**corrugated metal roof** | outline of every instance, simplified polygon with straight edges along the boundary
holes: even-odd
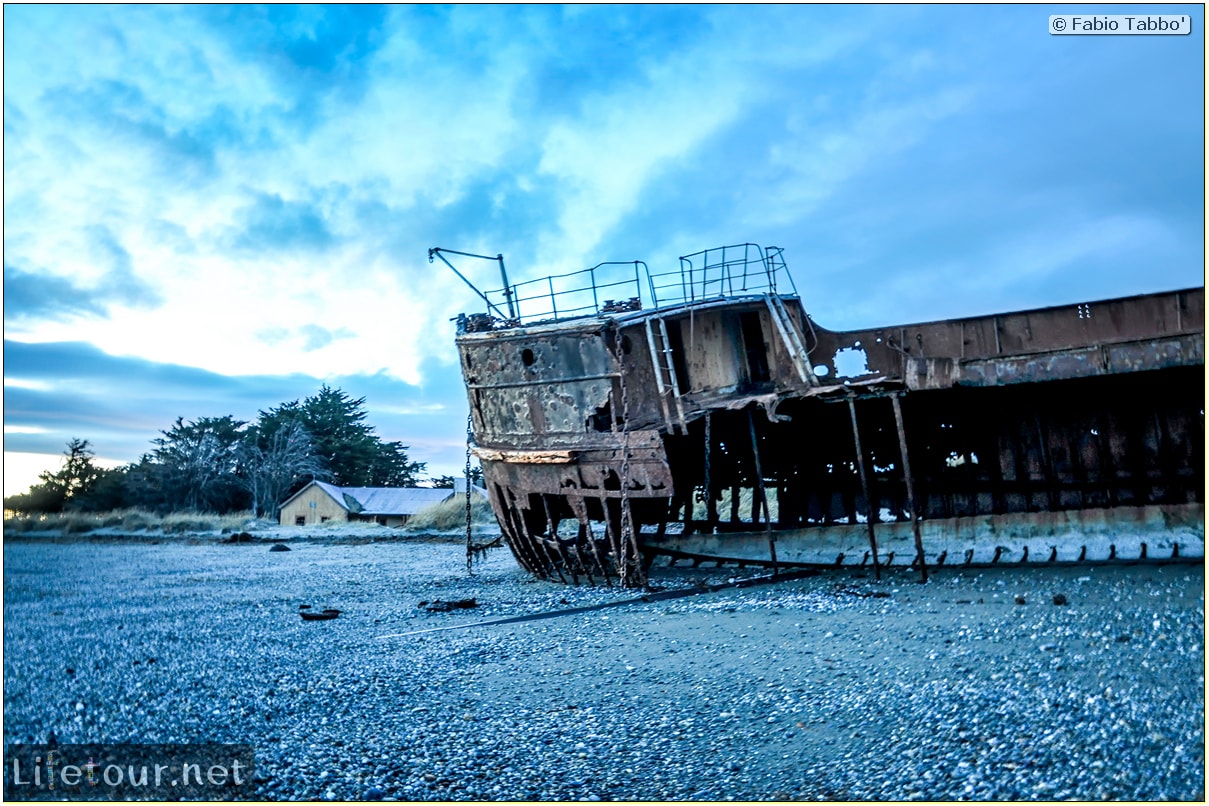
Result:
[[[440,503],[450,497],[452,491],[448,489],[416,488],[378,488],[356,487],[354,488],[342,488],[344,492],[355,498],[363,507],[362,514],[371,515],[411,515],[429,507]]]
[[[342,508],[355,514],[368,515],[413,515],[456,494],[454,490],[446,488],[397,488],[341,487],[322,481],[311,482],[333,498]],[[486,490],[474,486],[472,490],[486,498]],[[305,487],[289,499],[289,501],[301,494]]]

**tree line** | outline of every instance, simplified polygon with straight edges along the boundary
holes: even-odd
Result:
[[[67,445],[64,462],[58,472],[44,471],[28,492],[4,499],[4,509],[22,514],[74,511],[100,512],[133,507],[159,512],[186,510],[223,513],[251,510],[259,517],[276,517],[278,505],[314,478],[341,486],[378,487],[417,487],[427,463],[410,461],[405,444],[380,439],[366,422],[365,397],[355,399],[324,384],[315,395],[259,412],[255,422],[240,421],[231,416],[202,417],[190,422],[181,417],[151,443],[156,446],[134,463],[112,469],[97,467],[89,440],[73,439]],[[451,476],[433,480],[438,486],[453,486]]]

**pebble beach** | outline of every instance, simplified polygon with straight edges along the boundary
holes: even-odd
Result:
[[[468,575],[464,547],[455,537],[331,537],[284,540],[290,551],[271,551],[267,540],[228,545],[217,537],[6,539],[4,550],[4,742],[242,743],[255,747],[255,796],[265,800],[613,801],[962,800],[1204,800],[1204,564],[937,570],[925,585],[909,569],[891,569],[878,580],[856,569],[830,569],[806,578],[656,601],[634,601],[642,592],[535,581],[517,568],[506,547],[487,552]],[[650,581],[663,591],[690,590],[760,575],[752,569],[656,567]],[[494,625],[503,618],[611,604],[551,618]],[[335,620],[303,621],[302,610],[340,609]],[[432,607],[472,599],[475,607]]]

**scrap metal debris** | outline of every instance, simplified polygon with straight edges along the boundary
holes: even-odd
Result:
[[[421,601],[417,606],[423,608],[429,612],[448,612],[460,609],[472,609],[479,606],[475,598],[469,598],[460,600],[448,601],[435,600],[431,602],[425,601]]]
[[[299,606],[299,614],[304,621],[310,621],[331,620],[337,618],[342,611],[338,609],[329,608],[321,611],[314,611],[311,604],[303,604]]]

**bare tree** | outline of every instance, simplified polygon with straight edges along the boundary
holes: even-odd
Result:
[[[276,429],[263,445],[254,439],[245,440],[241,449],[242,481],[252,498],[252,507],[256,516],[276,517],[278,507],[289,490],[299,479],[323,477],[322,464],[316,456],[310,434],[300,421],[289,421]]]

